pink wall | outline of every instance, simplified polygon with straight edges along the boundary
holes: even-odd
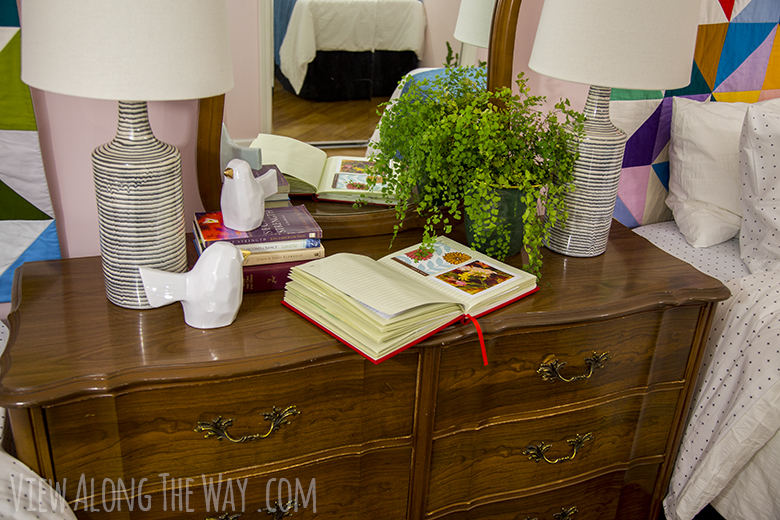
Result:
[[[57,226],[63,257],[91,256],[99,254],[98,224],[90,153],[96,148],[115,137],[117,122],[117,102],[73,97],[32,89],[44,166],[57,221]],[[199,204],[195,171],[195,140],[197,133],[197,101],[149,102],[150,123],[157,138],[178,147],[182,156],[185,198],[185,214],[190,215],[197,210]]]
[[[583,110],[589,87],[585,85],[562,81],[535,73],[528,68],[528,64],[542,8],[543,0],[524,0],[521,5],[518,20],[514,53],[514,67],[515,75],[521,70],[525,72],[528,79],[532,94],[546,96],[548,109],[562,98],[569,98],[573,109]]]
[[[231,30],[230,35],[233,63],[235,88],[226,95],[224,120],[233,139],[254,139],[260,131],[259,36],[258,32],[259,18],[258,0],[228,0],[228,14]]]

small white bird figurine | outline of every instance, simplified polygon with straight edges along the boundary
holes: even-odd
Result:
[[[235,320],[243,297],[243,254],[236,246],[228,242],[216,242],[205,249],[192,270],[186,273],[173,273],[145,267],[138,267],[149,304],[153,307],[161,307],[178,301],[182,303],[185,322],[191,327],[201,329],[217,328],[229,325]]]
[[[276,193],[278,189],[276,171],[271,169],[260,177],[255,177],[253,171],[248,162],[240,159],[232,159],[225,170],[220,203],[224,225],[229,228],[239,231],[249,231],[261,226],[265,212],[265,198]]]

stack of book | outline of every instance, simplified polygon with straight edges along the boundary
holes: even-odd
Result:
[[[260,227],[246,232],[233,230],[224,226],[222,215],[220,211],[196,213],[193,227],[196,249],[199,255],[208,247],[218,241],[226,241],[232,243],[245,252],[243,268],[244,276],[244,292],[253,292],[280,289],[284,288],[291,268],[317,258],[323,258],[325,254],[322,242],[322,230],[308,211],[304,205],[290,206],[266,208],[263,222]]]

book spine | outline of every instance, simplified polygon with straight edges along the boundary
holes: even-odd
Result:
[[[321,258],[325,256],[324,247],[319,247],[302,249],[277,251],[272,251],[256,253],[252,253],[244,259],[243,266],[263,265],[268,264],[289,262]]]
[[[320,247],[321,243],[319,239],[302,239],[298,240],[291,240],[276,242],[237,243],[227,240],[241,249],[253,253],[258,253],[275,251],[296,250]],[[216,242],[214,241],[206,244],[207,247]]]
[[[290,269],[296,265],[304,263],[304,260],[297,262],[290,262],[250,266],[243,266],[243,292],[246,293],[283,289],[288,279]]]
[[[274,235],[263,237],[254,236],[252,237],[230,238],[224,238],[219,240],[232,243],[237,246],[242,246],[246,244],[258,244],[262,243],[267,244],[277,242],[287,242],[297,240],[318,240],[322,238],[322,234],[321,229],[317,231],[295,233],[291,233],[282,235]],[[216,241],[208,241],[209,245]]]

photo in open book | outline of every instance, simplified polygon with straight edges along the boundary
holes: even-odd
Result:
[[[504,272],[482,261],[477,260],[468,264],[457,267],[450,271],[437,275],[436,278],[446,284],[470,295],[476,295],[495,287],[513,278],[513,275]]]
[[[345,173],[368,173],[369,169],[374,165],[373,161],[367,160],[356,160],[342,159],[339,171]]]
[[[453,248],[448,245],[436,241],[433,253],[421,257],[417,249],[392,257],[394,261],[398,262],[423,276],[431,276],[443,284],[474,296],[496,287],[509,280],[514,279],[514,275],[506,272],[482,260],[476,260],[466,253]]]
[[[332,188],[336,189],[368,191],[368,180],[372,175],[361,173],[335,173],[333,179]],[[382,186],[381,182],[378,182],[375,186],[372,191],[377,192],[381,192]]]
[[[381,192],[382,186],[382,178],[370,173],[370,170],[373,165],[373,161],[356,159],[341,159],[338,169],[338,173],[334,174],[331,187],[334,189],[351,190],[368,191],[368,184],[369,180],[377,179],[372,192]]]

